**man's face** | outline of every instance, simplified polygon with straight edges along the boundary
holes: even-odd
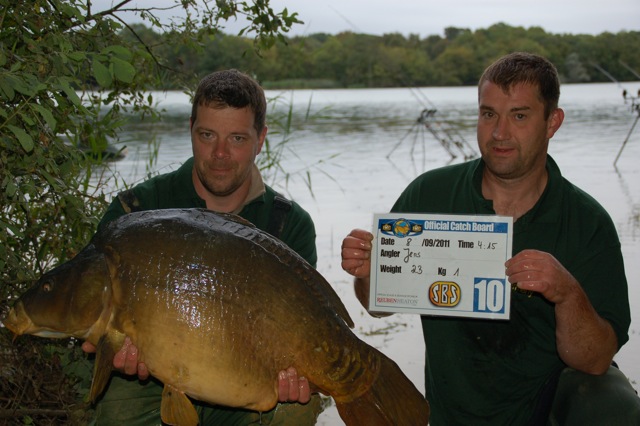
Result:
[[[478,145],[489,172],[501,179],[519,179],[545,167],[548,142],[561,125],[564,115],[561,109],[553,110],[547,120],[544,116],[544,105],[540,97],[536,86],[522,83],[513,86],[507,94],[498,86],[486,80],[479,89],[479,114],[477,126]]]
[[[227,107],[218,109],[200,105],[197,110],[197,119],[191,123],[191,135],[194,158],[194,166],[199,180],[206,191],[217,197],[224,197],[233,193],[242,187],[248,188],[250,181],[251,169],[257,155],[261,150],[267,131],[266,126],[259,136],[254,126],[254,114],[249,107],[238,109]]]

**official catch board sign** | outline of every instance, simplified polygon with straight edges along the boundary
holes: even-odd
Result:
[[[511,257],[512,249],[513,222],[511,217],[488,215],[471,216],[463,215],[410,214],[389,213],[374,215],[374,237],[371,264],[371,286],[369,310],[373,312],[389,312],[492,319],[509,319],[511,288],[505,273],[505,261]]]

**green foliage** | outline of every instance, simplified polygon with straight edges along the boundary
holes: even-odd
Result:
[[[178,53],[167,52],[166,63],[180,63],[184,73],[200,77],[215,69],[236,68],[254,74],[266,87],[286,87],[283,82],[290,81],[290,88],[308,87],[317,87],[314,82],[325,84],[331,82],[340,87],[387,87],[475,85],[484,68],[500,56],[513,51],[526,51],[546,56],[557,66],[564,82],[605,82],[610,80],[592,64],[597,64],[621,81],[637,78],[622,63],[640,72],[640,56],[634,53],[640,51],[640,31],[591,35],[549,34],[539,27],[524,28],[498,23],[485,29],[472,30],[450,27],[444,29],[444,36],[432,35],[422,39],[416,35],[405,36],[397,33],[375,36],[348,32],[332,35],[320,33],[302,37],[285,38],[287,44],[276,44],[261,52],[261,61],[253,55],[238,55],[234,53],[251,46],[251,40],[244,37],[228,36],[203,39],[202,52],[181,48]]]
[[[445,37],[434,35],[421,39],[416,35],[405,36],[395,33],[376,36],[346,32],[334,35],[318,33],[303,37],[283,38],[287,44],[275,44],[261,51],[260,56],[237,53],[249,51],[256,41],[243,36],[201,34],[197,49],[192,46],[172,42],[173,34],[161,34],[139,25],[135,28],[139,33],[155,41],[157,57],[180,70],[183,75],[192,77],[192,85],[201,77],[217,69],[237,68],[255,75],[265,87],[290,88],[310,88],[335,87],[384,87],[474,85],[485,67],[500,56],[516,50],[538,53],[550,58],[558,67],[564,82],[601,82],[609,79],[592,64],[596,64],[608,70],[620,80],[636,78],[622,63],[640,70],[640,59],[632,53],[640,49],[640,32],[604,33],[600,35],[557,35],[546,33],[541,27],[521,28],[500,23],[487,28],[474,31],[450,27],[445,30]],[[165,79],[157,89],[166,88],[182,89],[185,84]]]
[[[254,51],[274,46],[297,20],[295,13],[273,11],[267,1],[176,0],[172,9],[183,18],[164,23],[159,19],[152,1],[141,7],[128,0],[116,2],[108,10],[95,10],[86,0],[34,0],[30,1],[0,0],[0,318],[4,317],[13,301],[44,271],[74,256],[89,240],[107,203],[106,194],[121,185],[109,171],[106,155],[110,146],[120,147],[117,131],[130,118],[153,120],[160,114],[147,90],[168,85],[180,87],[193,83],[193,75],[181,70],[169,46],[178,46],[195,53],[204,40],[211,42],[224,20],[239,18],[248,20],[241,36],[253,35],[254,41],[235,55],[255,56]],[[69,353],[68,341],[57,344],[41,339],[28,339],[29,348],[5,344],[9,339],[0,339],[0,368],[21,359],[17,351],[43,354],[33,362],[45,364],[55,357],[79,395],[86,392],[86,369],[76,355],[82,353],[76,345]],[[9,397],[0,393],[0,400],[9,403],[8,413],[20,406],[25,423],[33,421],[28,409],[41,406],[37,389],[33,395]],[[124,11],[137,14],[148,26],[127,24],[123,18]],[[11,378],[19,384],[22,372],[10,370]],[[4,370],[0,369],[0,381],[5,382]],[[7,330],[0,328],[0,335],[8,335]],[[0,419],[5,407],[0,405]]]
[[[87,173],[88,164],[78,147],[82,124],[97,121],[96,105],[84,104],[76,90],[88,78],[87,65],[94,57],[92,50],[96,50],[95,39],[86,37],[91,28],[73,26],[73,20],[78,18],[67,6],[58,2],[41,2],[34,4],[24,4],[2,0],[1,31],[2,35],[0,81],[0,142],[3,150],[0,156],[0,185],[2,196],[2,209],[0,213],[0,246],[3,252],[0,274],[3,283],[18,292],[38,274],[56,262],[71,257],[88,238],[95,223],[94,218],[104,200],[98,195],[91,194]],[[104,35],[97,24],[98,35]]]
[[[255,34],[253,46],[245,44],[233,50],[237,56],[251,48],[259,49],[273,46],[298,18],[286,10],[276,14],[267,2],[207,1],[177,0],[174,8],[185,13],[184,21],[167,24],[160,22],[153,7],[131,9],[150,24],[152,30],[140,24],[129,26],[120,16],[129,2],[125,1],[108,10],[94,11],[88,2],[77,0],[55,0],[28,2],[0,0],[0,188],[1,192],[0,229],[0,277],[5,285],[2,300],[10,300],[39,274],[74,255],[88,240],[105,205],[104,185],[114,185],[104,167],[102,157],[109,145],[118,145],[118,129],[130,117],[157,118],[159,113],[145,89],[161,87],[168,81],[177,86],[192,83],[192,75],[173,67],[166,41],[182,41],[175,44],[195,52],[204,40],[213,43],[218,26],[226,19],[244,17],[248,22],[241,35]]]

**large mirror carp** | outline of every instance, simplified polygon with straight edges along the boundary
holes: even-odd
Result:
[[[197,412],[187,396],[210,403],[262,411],[271,410],[278,402],[277,380],[278,372],[291,366],[323,393],[333,397],[340,415],[347,425],[415,425],[428,423],[429,405],[422,395],[391,359],[357,338],[351,330],[353,323],[339,297],[321,274],[285,245],[237,216],[216,213],[202,209],[172,209],[130,213],[102,227],[76,257],[43,275],[35,285],[19,298],[3,323],[16,335],[27,334],[59,338],[72,336],[97,345],[96,360],[90,396],[93,401],[102,393],[111,375],[113,356],[128,335],[139,350],[139,360],[145,362],[151,374],[163,382],[165,387],[161,406],[162,420],[169,424],[197,424]]]

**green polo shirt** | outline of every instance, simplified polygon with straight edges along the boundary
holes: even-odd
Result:
[[[133,191],[140,204],[138,208],[142,210],[150,210],[176,208],[206,208],[206,203],[197,194],[192,180],[193,158],[189,158],[179,169],[172,172],[156,176],[134,187]],[[317,262],[317,255],[315,241],[316,236],[314,224],[309,214],[299,204],[292,202],[291,208],[287,213],[283,230],[279,238],[308,262],[315,267]],[[272,214],[276,192],[265,184],[265,192],[247,203],[238,214],[253,224],[258,228],[266,231]],[[119,199],[115,198],[108,208],[101,221],[100,226],[126,213]]]
[[[421,317],[426,345],[426,392],[432,410],[430,425],[525,425],[530,420],[541,389],[550,375],[564,367],[556,349],[554,306],[537,294],[529,296],[521,292],[512,292],[510,321],[448,318],[429,316]],[[617,336],[619,348],[627,341],[630,315],[626,280],[620,244],[614,224],[602,206],[590,196],[563,178],[556,163],[547,157],[548,185],[536,205],[514,223],[513,255],[525,249],[535,249],[551,253],[580,283],[599,315],[610,322]],[[482,196],[481,185],[484,162],[480,159],[426,172],[411,183],[396,202],[391,211],[405,213],[494,214],[492,202]]]

